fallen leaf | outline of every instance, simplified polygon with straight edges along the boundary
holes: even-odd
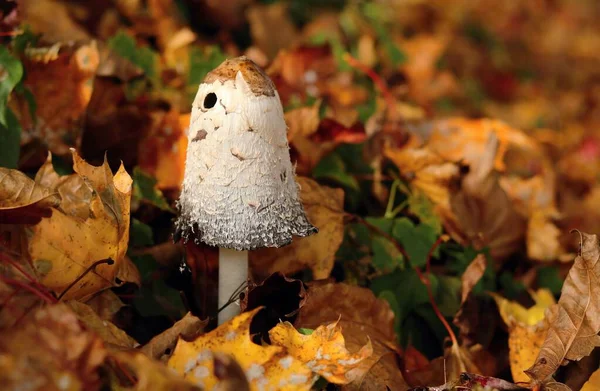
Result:
[[[296,328],[304,328],[315,329],[320,325],[330,322],[338,322],[345,340],[346,346],[351,353],[360,350],[370,339],[373,349],[373,354],[369,357],[364,359],[354,371],[355,381],[342,387],[346,390],[378,390],[388,388],[394,390],[401,390],[407,387],[399,368],[397,354],[400,350],[396,343],[396,336],[394,330],[394,315],[388,303],[381,299],[376,298],[372,292],[368,289],[341,283],[334,283],[327,281],[309,283],[308,298],[301,310],[294,324]]]
[[[120,309],[126,306],[116,294],[111,290],[105,290],[95,295],[89,300],[85,303],[103,320],[107,320],[111,321]]]
[[[136,341],[112,323],[110,321],[101,319],[95,311],[89,306],[83,303],[71,300],[66,302],[66,303],[77,316],[80,321],[90,330],[94,332],[110,347],[116,347],[126,349],[132,349],[138,345]]]
[[[559,301],[549,309],[547,317],[549,329],[539,354],[534,364],[525,371],[531,379],[533,384],[542,384],[547,381],[565,360],[576,361],[590,354],[594,347],[600,346],[600,338],[597,334],[600,330],[600,303],[597,299],[600,295],[600,262],[600,249],[597,235],[582,233],[581,240],[580,255],[576,257],[573,265],[564,283]]]
[[[0,383],[7,389],[25,388],[31,390],[55,390],[74,389],[99,390],[101,385],[99,369],[105,359],[107,352],[100,338],[85,329],[72,311],[64,304],[57,304],[35,310],[25,318],[19,326],[3,332],[0,338]]]
[[[271,342],[276,345],[285,347],[289,354],[300,361],[312,370],[322,376],[331,383],[340,384],[348,384],[364,374],[359,371],[353,371],[364,360],[371,356],[373,352],[370,340],[356,353],[351,353],[346,349],[341,327],[337,322],[317,327],[310,335],[305,335],[297,331],[290,322],[282,322],[269,331]]]
[[[36,225],[28,229],[28,254],[42,284],[60,294],[98,260],[113,259],[114,265],[102,264],[97,266],[93,272],[87,274],[65,293],[64,299],[88,297],[99,291],[126,281],[139,282],[139,275],[129,260],[125,258],[129,236],[129,228],[131,185],[131,178],[122,166],[114,177],[106,160],[102,167],[89,166],[73,149],[74,169],[76,173],[58,183],[57,191],[64,195],[59,209],[54,210],[51,218],[45,219]],[[79,208],[71,209],[72,204],[78,204]]]
[[[190,122],[190,114],[179,114],[175,110],[171,110],[164,115],[160,123],[153,127],[150,134],[146,138],[142,139],[139,145],[139,164],[141,169],[150,174],[155,178],[159,189],[180,189],[183,179],[187,146],[188,142],[187,136],[187,132]]]
[[[306,268],[311,268],[314,279],[323,279],[328,277],[333,268],[336,252],[343,241],[344,227],[343,221],[345,213],[343,209],[344,194],[342,190],[319,185],[315,180],[298,176],[297,181],[300,187],[300,196],[307,216],[313,225],[319,229],[319,233],[308,237],[295,239],[292,244],[281,248],[266,248],[253,251],[249,254],[251,269],[261,275],[266,276],[278,271],[288,275]]]
[[[287,47],[294,41],[298,34],[294,25],[290,19],[288,11],[288,5],[284,3],[274,3],[272,4],[254,4],[247,9],[246,13],[250,28],[250,32],[253,40],[256,46],[271,59],[275,57],[280,49]],[[277,30],[277,34],[272,33]]]
[[[24,81],[24,85],[29,89],[35,98],[36,105],[35,120],[30,116],[29,103],[26,99],[20,99],[14,102],[18,107],[16,111],[23,129],[22,136],[22,145],[38,140],[43,142],[51,152],[57,155],[66,155],[71,147],[78,145],[86,113],[92,94],[92,84],[99,62],[99,54],[96,43],[74,46],[63,45],[58,48],[58,55],[49,61],[28,58],[23,62],[27,76]]]
[[[255,314],[262,309],[259,308],[239,315],[210,332],[201,336],[190,342],[180,339],[167,365],[185,378],[208,390],[220,383],[214,373],[213,357],[215,353],[229,354],[237,361],[244,371],[249,382],[251,391],[269,387],[282,390],[309,390],[316,379],[311,370],[298,360],[289,355],[283,347],[269,345],[261,346],[252,342],[250,335],[250,324]]]
[[[199,387],[175,374],[161,362],[152,360],[142,353],[137,351],[114,351],[110,353],[109,358],[117,362],[117,366],[121,371],[125,368],[133,373],[136,382],[134,385],[128,384],[123,385],[119,384],[113,384],[113,389],[122,389],[134,391],[201,391],[205,388]]]
[[[51,208],[60,205],[60,197],[57,192],[35,182],[20,171],[0,167],[0,224],[34,224],[40,221],[44,217],[50,217],[52,213]]]
[[[215,376],[220,380],[219,384],[213,389],[216,391],[249,391],[250,387],[248,381],[244,372],[237,362],[233,359],[231,355],[227,355],[220,353],[214,353],[213,365],[214,365]]]
[[[475,258],[469,265],[464,272],[461,278],[461,304],[463,304],[466,300],[474,286],[479,282],[485,271],[487,264],[486,258],[484,254],[478,254]]]
[[[478,337],[487,336],[481,334],[482,323],[489,325],[494,321],[489,316],[481,316],[481,310],[485,311],[484,304],[474,298],[470,294],[473,288],[483,276],[487,265],[487,260],[485,254],[478,254],[464,272],[461,278],[461,302],[459,310],[454,316],[453,323],[459,328],[461,341],[466,346],[471,346],[477,342],[481,343]],[[486,317],[482,322],[481,317]]]
[[[67,4],[53,0],[26,0],[19,3],[19,7],[21,15],[22,23],[29,25],[34,33],[43,35],[44,39],[50,42],[87,41],[90,39],[90,35],[70,17]]]
[[[157,359],[161,358],[166,352],[174,348],[178,339],[182,337],[186,340],[192,340],[200,333],[201,333],[206,325],[207,321],[202,321],[197,317],[188,312],[183,318],[178,321],[170,328],[153,338],[139,350],[151,358]]]
[[[509,361],[514,382],[526,382],[530,379],[523,371],[528,368],[534,363],[546,336],[548,328],[548,323],[544,315],[546,310],[555,303],[554,297],[550,291],[545,289],[541,289],[536,292],[530,292],[535,304],[531,307],[527,309],[517,302],[510,301],[495,293],[490,293],[496,302],[501,316],[504,322],[508,326],[509,337],[508,343],[509,347]]]
[[[493,164],[498,146],[498,140],[493,133],[488,140],[486,154],[482,155],[479,162],[469,167],[469,172],[461,178],[459,188],[453,191],[450,199],[451,213],[441,209],[444,225],[454,239],[465,245],[471,245],[478,249],[489,247],[491,255],[496,261],[500,261],[516,251],[523,245],[526,227],[525,219],[516,212],[511,201],[499,184],[497,174],[493,169]]]
[[[590,377],[588,381],[584,384],[580,391],[594,391],[600,389],[600,369],[594,372]]]

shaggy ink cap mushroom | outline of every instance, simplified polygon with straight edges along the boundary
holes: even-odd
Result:
[[[273,83],[260,67],[245,56],[227,60],[208,74],[200,86],[193,104],[182,192],[178,201],[179,216],[175,224],[177,233],[186,241],[192,239],[209,245],[238,250],[251,250],[263,247],[280,247],[289,244],[294,236],[304,237],[316,233],[317,229],[308,220],[299,198],[299,189],[290,157],[286,125],[279,96]]]

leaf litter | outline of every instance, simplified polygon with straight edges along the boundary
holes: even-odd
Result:
[[[250,390],[254,389],[435,390],[592,390],[598,387],[597,263],[598,259],[600,144],[594,129],[598,127],[598,8],[592,0],[576,2],[366,2],[230,1],[228,7],[188,0],[88,2],[18,0],[0,6],[0,339],[0,376],[6,389]],[[224,325],[216,326],[217,250],[203,245],[173,243],[172,224],[184,171],[192,100],[206,73],[228,58],[246,54],[272,77],[284,109],[290,150],[304,208],[320,234],[295,240],[287,247],[250,252],[250,280],[233,294],[230,305],[240,306],[242,313]],[[581,231],[579,244],[568,231]]]

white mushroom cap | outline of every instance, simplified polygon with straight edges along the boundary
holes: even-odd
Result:
[[[189,134],[184,181],[178,207],[180,214],[176,222],[176,230],[186,241],[192,238],[210,245],[239,250],[250,250],[263,247],[280,247],[290,243],[293,235],[303,237],[317,232],[316,228],[308,221],[298,195],[298,185],[295,180],[295,172],[290,160],[287,129],[279,96],[272,81],[255,63],[245,57],[239,57],[224,62],[208,74],[200,86],[193,104]]]

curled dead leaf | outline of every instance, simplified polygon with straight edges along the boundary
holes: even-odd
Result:
[[[573,265],[564,283],[559,301],[549,309],[547,316],[549,328],[545,339],[535,363],[525,371],[531,379],[533,384],[542,384],[548,381],[556,370],[567,360],[579,360],[583,357],[589,355],[595,346],[600,346],[600,296],[600,248],[597,235],[581,233],[581,242],[580,255],[576,257]]]
[[[33,181],[23,173],[19,171],[0,167],[0,224],[34,224],[40,221],[44,217],[50,217],[52,213],[51,208],[60,205],[60,198],[59,194],[51,189]]]

